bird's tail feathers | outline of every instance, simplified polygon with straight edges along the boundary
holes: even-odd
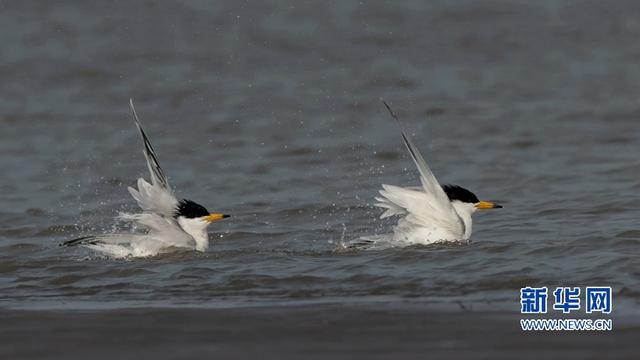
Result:
[[[90,245],[113,244],[124,244],[129,243],[133,235],[127,234],[103,234],[101,235],[93,235],[81,237],[65,241],[59,244],[59,246],[83,246]]]
[[[70,246],[89,245],[94,245],[98,243],[99,243],[99,237],[97,236],[92,235],[90,236],[86,236],[69,240],[63,242],[58,245],[61,246]]]
[[[342,245],[345,250],[379,250],[391,247],[393,247],[392,241],[392,235],[387,234],[378,235],[364,236],[347,242]]]

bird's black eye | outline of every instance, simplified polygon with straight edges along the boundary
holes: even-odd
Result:
[[[176,218],[180,216],[191,219],[197,218],[209,215],[209,213],[206,208],[190,200],[185,200],[180,201],[177,206],[174,215]]]
[[[452,201],[457,200],[462,202],[475,204],[479,202],[477,196],[470,191],[466,189],[456,185],[443,185],[442,187],[451,202]]]

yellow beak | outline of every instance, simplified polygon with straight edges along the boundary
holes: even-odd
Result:
[[[219,213],[212,213],[207,216],[204,217],[204,220],[210,223],[212,223],[224,219],[222,218],[227,218],[231,216],[225,214]]]
[[[478,209],[487,209],[502,208],[502,206],[498,204],[491,202],[485,201],[481,201],[477,203],[476,202],[475,207]]]

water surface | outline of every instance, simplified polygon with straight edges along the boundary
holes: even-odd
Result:
[[[637,325],[640,282],[640,162],[637,155],[640,148],[640,22],[636,19],[640,4],[628,1],[446,2],[234,2],[1,2],[0,125],[0,307],[7,309],[93,309],[137,307],[228,308],[334,303],[341,304],[380,303],[434,308],[517,311],[520,286],[612,285],[618,315]],[[147,175],[141,145],[127,106],[129,96],[136,100],[137,110],[178,195],[234,216],[211,227],[212,245],[207,253],[184,252],[147,259],[112,260],[83,249],[58,248],[57,243],[76,236],[124,230],[114,219],[118,212],[136,209],[125,188]],[[372,206],[381,184],[416,185],[419,177],[402,144],[398,131],[378,99],[388,100],[414,133],[416,141],[440,181],[462,185],[483,199],[499,201],[505,208],[476,215],[470,245],[441,245],[359,252],[336,251],[338,242],[391,231],[393,220],[377,220],[382,211]]]

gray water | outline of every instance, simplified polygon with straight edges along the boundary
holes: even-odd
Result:
[[[518,311],[520,287],[612,285],[617,313],[637,324],[640,298],[640,159],[640,36],[639,3],[630,1],[510,2],[499,1],[307,2],[290,1],[270,2],[34,2],[0,1],[0,168],[0,307],[7,309],[92,309],[142,307],[234,308],[288,305],[386,303],[398,307],[424,305],[432,308]],[[210,209],[233,216],[210,227],[211,245],[207,253],[185,252],[144,259],[112,260],[81,248],[58,247],[59,242],[78,236],[124,230],[114,219],[118,212],[137,209],[125,188],[147,174],[141,144],[127,106],[131,96],[178,197],[193,199]],[[417,185],[419,176],[379,98],[387,99],[407,124],[440,182],[460,184],[485,199],[503,203],[504,209],[476,214],[471,244],[422,246],[374,251],[339,251],[339,242],[392,231],[393,220],[378,220],[381,211],[372,205],[381,184]]]

